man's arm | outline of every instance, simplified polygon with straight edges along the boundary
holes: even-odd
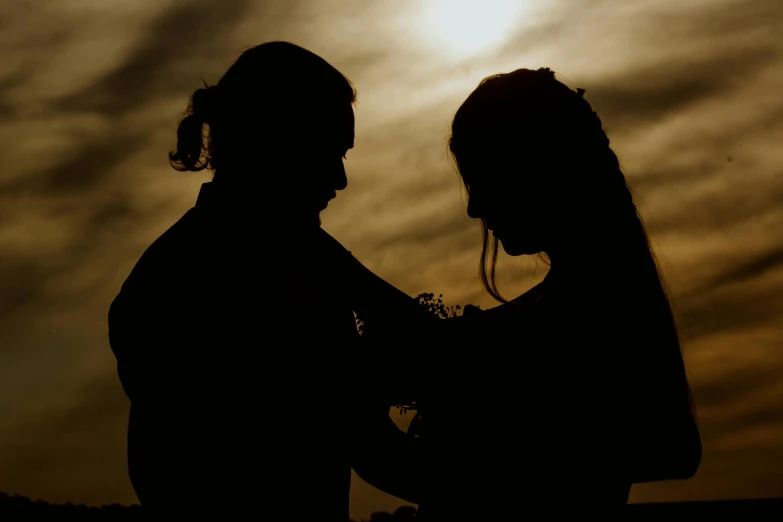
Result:
[[[401,291],[368,269],[335,239],[322,229],[320,233],[323,249],[330,259],[335,271],[335,276],[341,279],[355,312],[365,321],[382,322],[393,322],[416,320],[430,320],[435,319],[417,300]]]

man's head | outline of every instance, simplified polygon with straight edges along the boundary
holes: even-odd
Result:
[[[256,193],[262,203],[275,211],[297,216],[319,212],[348,184],[342,160],[354,141],[354,121],[353,106],[356,96],[353,86],[342,74],[322,58],[303,48],[286,42],[269,42],[246,50],[215,85],[199,89],[194,93],[188,114],[179,125],[177,149],[170,154],[171,164],[178,170],[214,169],[216,182]]]

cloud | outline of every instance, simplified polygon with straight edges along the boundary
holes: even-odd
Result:
[[[227,2],[218,10],[212,2],[199,0],[194,2],[180,2],[162,13],[150,26],[144,29],[144,35],[127,58],[83,89],[69,93],[48,103],[44,111],[64,116],[70,113],[98,113],[109,122],[108,130],[76,145],[66,159],[36,176],[27,176],[1,189],[14,193],[24,192],[45,195],[60,194],[93,188],[106,173],[149,144],[150,128],[128,128],[127,117],[156,100],[189,90],[195,90],[193,79],[189,74],[176,74],[183,65],[193,65],[194,59],[207,64],[217,55],[224,54],[229,50],[229,45],[220,45],[220,40],[240,19],[247,10],[249,2],[235,1]]]
[[[599,109],[601,117],[610,122],[610,128],[618,131],[647,125],[663,120],[707,99],[717,97],[733,91],[742,86],[757,73],[779,61],[783,53],[783,49],[773,49],[766,45],[755,45],[731,49],[719,55],[669,58],[658,63],[645,63],[637,68],[624,71],[620,75],[602,78],[600,83],[592,85],[585,96]]]
[[[144,29],[144,34],[130,55],[118,67],[111,70],[84,89],[55,101],[52,108],[57,111],[98,112],[109,118],[122,116],[155,99],[194,88],[191,74],[178,75],[170,73],[184,70],[181,65],[192,65],[196,60],[206,65],[219,56],[224,59],[228,45],[220,45],[220,40],[247,13],[250,3],[243,0],[231,0],[216,10],[214,2],[206,0],[198,0],[187,2],[178,2],[161,14],[154,22]]]
[[[770,250],[762,253],[750,259],[741,262],[734,266],[729,267],[724,273],[712,280],[711,285],[714,288],[719,288],[730,285],[749,281],[764,276],[774,270],[780,269],[783,265],[783,247],[777,245]]]
[[[779,298],[783,285],[780,281],[772,280],[763,287],[757,285],[707,292],[700,292],[695,295],[678,297],[678,304],[681,311],[682,321],[690,337],[694,338],[723,331],[744,330],[764,325],[779,319],[783,311]]]

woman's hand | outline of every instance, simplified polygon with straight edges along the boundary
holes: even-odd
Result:
[[[474,317],[479,315],[484,312],[477,306],[468,304],[463,307],[463,311],[462,315],[465,317]]]

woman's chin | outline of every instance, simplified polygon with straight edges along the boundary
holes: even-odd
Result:
[[[525,254],[525,252],[512,248],[510,248],[505,245],[503,245],[503,249],[506,253],[507,254],[511,256],[520,256]]]
[[[540,250],[533,249],[528,245],[521,244],[517,242],[511,241],[504,241],[503,239],[499,238],[503,249],[507,254],[514,257],[524,255],[532,255],[537,254]]]

